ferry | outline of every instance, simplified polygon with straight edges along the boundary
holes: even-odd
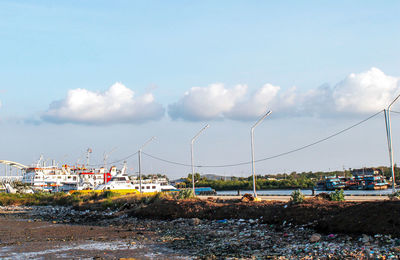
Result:
[[[173,191],[178,190],[174,186],[170,185],[165,178],[159,179],[147,179],[143,180],[140,186],[140,180],[136,179],[132,180],[126,175],[121,175],[116,176],[111,178],[109,182],[100,185],[95,188],[94,191],[111,191],[124,194],[131,193],[140,193],[140,192],[148,194],[153,193],[169,191]]]
[[[128,194],[147,193],[145,194],[153,193],[178,190],[175,187],[169,184],[167,178],[157,178],[145,179],[141,181],[135,176],[128,176],[126,172],[126,163],[124,165],[120,172],[119,172],[109,180],[103,183],[98,185],[92,189],[83,189],[79,188],[75,190],[71,190],[70,193],[78,191],[83,192],[97,192],[110,191],[115,192],[121,194]]]
[[[74,166],[64,165],[58,167],[53,160],[52,166],[46,166],[42,156],[35,165],[27,168],[24,173],[22,180],[23,183],[28,184],[35,190],[39,191],[58,192],[74,192],[78,191],[85,192],[98,192],[108,190],[121,193],[153,193],[167,191],[177,190],[175,187],[169,184],[167,179],[154,177],[140,181],[136,176],[128,176],[126,172],[127,167],[126,162],[120,171],[114,165],[107,172],[104,167],[98,168],[87,168],[83,165]]]
[[[73,166],[63,165],[60,167],[54,163],[50,166],[46,166],[42,156],[37,163],[33,166],[26,168],[22,178],[22,183],[30,185],[34,190],[41,191],[68,191],[74,189],[92,189],[101,184],[108,182],[113,176],[118,174],[118,169],[113,165],[108,172],[102,167],[98,169],[91,169],[87,168],[83,165]]]

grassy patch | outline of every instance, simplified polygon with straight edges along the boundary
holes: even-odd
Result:
[[[47,205],[62,206],[84,206],[87,208],[92,208],[91,204],[95,208],[99,207],[105,209],[109,208],[112,209],[117,209],[126,205],[130,206],[139,205],[147,205],[167,199],[182,199],[191,198],[192,196],[191,190],[183,192],[144,194],[128,194],[124,195],[108,191],[100,193],[92,192],[86,193],[75,192],[71,194],[65,193],[45,193],[23,194],[16,194],[0,193],[0,206],[18,206],[22,205],[31,206],[43,206]]]

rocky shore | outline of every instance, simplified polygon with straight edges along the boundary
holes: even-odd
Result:
[[[147,216],[137,208],[134,210],[126,205],[124,209],[102,210],[49,206],[21,207],[11,206],[9,207],[0,207],[1,236],[0,243],[0,258],[19,259],[37,259],[58,257],[66,259],[75,258],[114,259],[133,257],[140,259],[179,259],[262,259],[266,258],[283,259],[334,259],[353,258],[376,259],[398,258],[400,254],[400,241],[395,234],[336,232],[321,232],[314,221],[301,224],[286,220],[271,222],[265,216],[241,218],[217,218],[219,213],[216,209],[214,217],[205,218],[202,214],[188,218],[178,217],[180,213],[176,212],[176,218],[167,218],[161,215],[163,219],[150,218],[148,211],[145,211]],[[160,208],[147,205],[145,210],[156,210],[160,213]],[[293,205],[279,204],[284,211]],[[177,205],[184,208],[187,202],[181,202]],[[355,215],[353,220],[359,219]],[[195,207],[191,212],[196,212]]]

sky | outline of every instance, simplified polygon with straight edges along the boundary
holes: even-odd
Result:
[[[34,163],[42,153],[46,160],[74,164],[86,162],[85,151],[91,147],[90,164],[102,166],[105,153],[119,168],[125,157],[131,174],[137,172],[137,150],[153,136],[157,137],[143,149],[143,173],[163,173],[174,179],[190,173],[190,141],[204,125],[211,124],[194,142],[195,166],[241,165],[226,167],[196,167],[196,172],[247,177],[251,174],[250,128],[268,110],[273,111],[255,130],[255,159],[260,160],[288,152],[325,138],[378,113],[375,117],[341,134],[302,150],[255,163],[256,174],[310,171],[323,171],[389,165],[384,118],[381,112],[400,92],[400,3],[396,1],[93,1],[4,1],[0,2],[0,126],[2,130],[0,159],[16,161],[28,165]],[[400,160],[400,114],[392,113],[392,120],[395,163]],[[393,111],[400,111],[400,104],[394,104]]]

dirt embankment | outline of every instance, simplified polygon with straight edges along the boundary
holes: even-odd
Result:
[[[159,219],[193,218],[208,219],[257,219],[261,218],[264,223],[276,224],[289,223],[300,225],[308,224],[312,227],[321,232],[357,234],[365,233],[370,234],[387,234],[400,235],[400,202],[396,201],[364,202],[337,202],[315,199],[310,199],[301,204],[295,204],[279,202],[251,202],[225,201],[221,202],[208,200],[158,200],[146,205],[126,205],[124,211],[131,216],[142,218]]]

